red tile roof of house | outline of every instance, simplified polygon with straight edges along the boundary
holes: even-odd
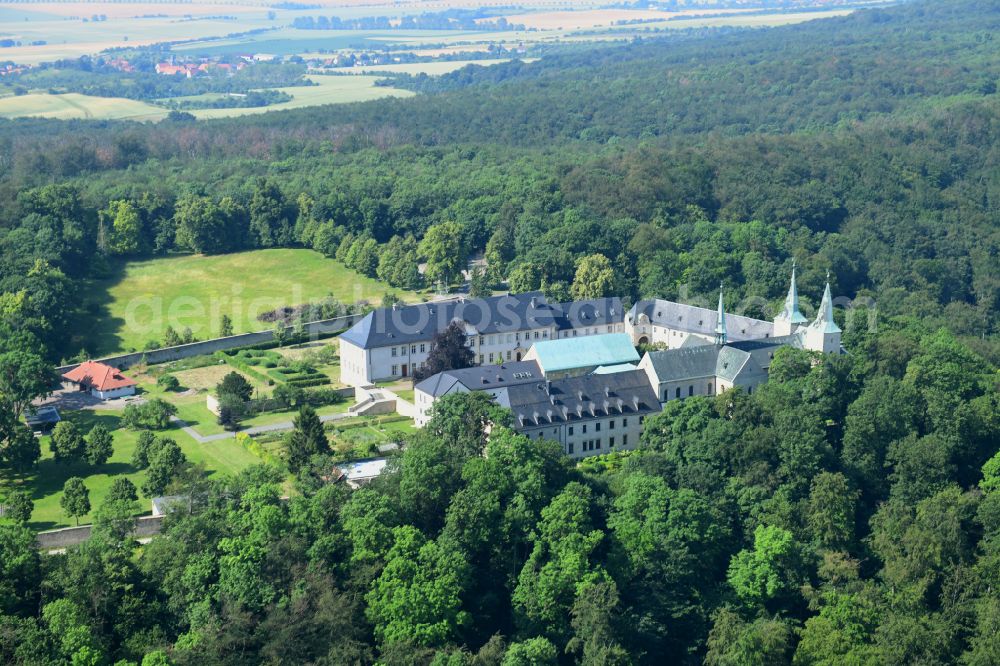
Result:
[[[95,388],[101,391],[108,391],[137,385],[135,381],[121,374],[117,369],[102,363],[91,361],[87,361],[61,376],[66,380]]]

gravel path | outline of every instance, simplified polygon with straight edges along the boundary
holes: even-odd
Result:
[[[179,425],[185,433],[200,443],[204,443],[233,438],[236,436],[236,432],[227,432],[205,436],[200,434],[186,422],[177,417],[171,417],[171,421]],[[239,431],[251,435],[291,430],[294,426],[292,421],[286,421],[277,423],[247,428]],[[320,421],[324,423],[347,418],[353,415],[345,412],[320,416]]]

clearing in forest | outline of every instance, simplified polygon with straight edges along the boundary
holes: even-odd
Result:
[[[420,300],[417,294],[391,288],[377,280],[363,276],[334,260],[308,249],[267,249],[216,256],[188,255],[158,258],[119,264],[116,276],[94,283],[86,291],[93,300],[85,308],[93,319],[80,327],[90,330],[85,346],[91,353],[102,355],[143,348],[149,340],[161,340],[168,324],[179,332],[188,326],[198,339],[218,337],[221,315],[231,316],[235,333],[269,329],[274,325],[256,320],[258,314],[283,306],[318,301],[329,295],[345,304],[363,301],[378,303],[388,290],[407,300]]]

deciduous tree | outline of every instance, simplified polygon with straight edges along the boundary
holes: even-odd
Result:
[[[111,433],[102,424],[97,424],[91,430],[86,437],[85,450],[85,457],[88,463],[95,466],[103,465],[113,455],[113,439]]]
[[[60,499],[60,506],[67,515],[76,519],[76,524],[79,525],[79,518],[89,513],[91,506],[89,498],[89,491],[86,487],[82,478],[78,477],[70,477],[64,484],[62,497]]]
[[[84,456],[86,447],[85,439],[75,424],[70,421],[59,421],[53,430],[50,440],[50,449],[57,461],[66,462],[80,459]]]

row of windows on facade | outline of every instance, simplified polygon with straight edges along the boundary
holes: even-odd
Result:
[[[521,332],[483,336],[478,336],[478,345],[481,347],[505,343],[506,336],[506,343],[545,339],[549,338],[549,330],[526,331],[522,336]],[[412,354],[421,353],[426,353],[426,343],[411,344],[408,353]],[[595,327],[590,329],[572,330],[572,336],[576,337],[578,333],[583,335],[598,334],[602,331]],[[392,358],[407,354],[407,346],[390,347]],[[473,347],[476,343],[476,336],[470,336],[466,342],[466,346]],[[609,334],[615,332],[616,326],[610,325],[606,327]],[[509,361],[511,357],[508,351],[507,358]],[[480,354],[480,364],[484,357]],[[620,324],[617,328],[621,330]]]
[[[398,355],[406,355],[406,347],[404,346],[398,347],[400,348],[394,347],[391,348],[391,356],[395,357]],[[419,351],[423,354],[426,350],[426,343],[419,343]],[[410,346],[410,353],[413,354],[417,353],[418,345],[415,344]]]
[[[568,337],[576,337],[579,335],[594,335],[602,333],[597,327],[592,328],[574,329],[563,331],[561,337],[565,338]],[[608,325],[606,328],[606,333],[613,333],[617,331],[621,332],[623,329],[621,325],[616,326],[612,325]]]
[[[616,419],[611,419],[607,422],[608,430],[614,430],[616,427]],[[601,432],[602,427],[602,423],[599,421],[593,424],[594,427],[593,432]],[[568,426],[567,436],[573,436],[575,433],[575,426]],[[621,427],[624,428],[628,427],[628,418],[624,416],[621,420]],[[588,424],[581,424],[581,434],[588,434]],[[640,415],[639,420],[640,425],[643,421],[644,417]]]
[[[682,388],[678,386],[674,391],[674,398],[677,399],[682,397]],[[709,383],[707,387],[706,395],[713,395],[714,389],[713,384]],[[690,397],[694,395],[694,385],[688,385],[687,397]],[[663,402],[670,400],[669,389],[664,389],[663,398]],[[752,387],[748,387],[748,393],[752,393]]]
[[[671,333],[675,336],[683,335],[687,333],[673,329],[669,327],[665,327],[653,325],[653,331],[657,332],[660,330],[665,330]],[[647,332],[645,326],[640,326],[638,330],[641,334]],[[698,325],[700,328],[704,326],[703,320],[699,320]],[[741,329],[741,334],[746,335],[746,328]],[[678,321],[683,321],[683,316],[678,316]],[[765,333],[764,337],[769,339],[769,333]],[[661,313],[657,313],[658,318]]]
[[[414,362],[411,367],[411,370],[415,372],[415,371],[424,369],[426,366],[426,362],[422,362],[418,363]],[[398,375],[400,367],[397,365],[392,365],[391,372],[392,376]]]
[[[581,453],[602,450],[602,441],[599,437],[598,439],[586,440],[580,443],[580,449]],[[571,455],[575,453],[575,444],[569,441],[565,447],[565,452]],[[609,450],[614,448],[616,444],[616,438],[612,435],[608,440],[608,446]],[[628,435],[623,433],[621,443],[623,447],[628,447]]]

